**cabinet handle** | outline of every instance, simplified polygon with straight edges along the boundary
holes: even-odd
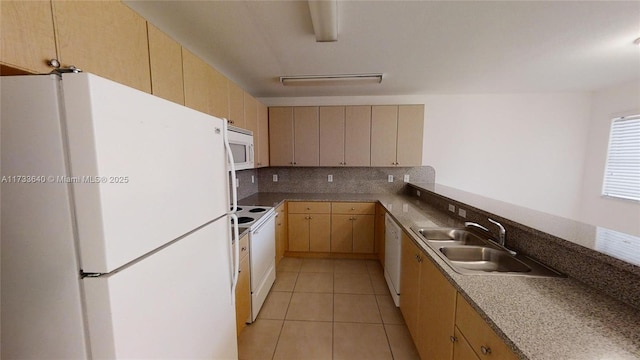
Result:
[[[313,217],[309,216],[309,220],[313,219],[311,218]]]
[[[243,250],[243,252],[247,250],[247,248],[246,247],[242,247],[241,250],[242,252]]]
[[[489,347],[481,346],[481,352],[484,356],[485,355],[491,354],[491,349]]]
[[[450,340],[453,344],[454,343],[458,340],[455,336],[450,336]]]
[[[298,163],[294,161],[293,164],[296,165]]]
[[[351,211],[354,211],[356,209],[353,207],[352,206]]]

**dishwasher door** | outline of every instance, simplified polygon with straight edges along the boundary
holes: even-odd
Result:
[[[388,213],[385,216],[385,267],[384,272],[385,278],[395,305],[399,307],[400,281],[401,244],[401,229],[397,223],[396,223]]]

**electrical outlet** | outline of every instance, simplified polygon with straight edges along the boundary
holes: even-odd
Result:
[[[251,175],[251,182],[252,184],[255,183],[255,176],[253,175]]]
[[[459,208],[458,211],[458,215],[463,218],[466,218],[466,210]]]
[[[419,198],[421,194],[420,190],[417,190],[416,193]]]
[[[333,182],[333,175],[328,175],[328,182]]]
[[[278,182],[278,176],[277,174],[273,174],[273,182]]]
[[[405,182],[409,182],[410,176],[409,174],[405,174],[403,180]]]
[[[402,208],[403,212],[406,212],[404,213],[408,212],[409,208],[408,210],[408,204],[404,203]]]
[[[451,212],[454,212],[455,214],[455,206],[453,204],[449,204],[448,206],[448,210]]]
[[[388,182],[390,183],[394,182],[394,178],[393,175],[388,175]]]
[[[236,177],[236,187],[239,188],[240,186],[240,179]]]

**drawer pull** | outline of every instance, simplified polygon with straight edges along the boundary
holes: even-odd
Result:
[[[354,211],[355,209],[356,208],[352,207],[351,210]]]
[[[491,349],[489,347],[481,346],[481,352],[484,356],[485,355],[491,354]]]
[[[241,250],[241,251],[245,251],[248,249],[246,247],[242,247]]]
[[[311,208],[309,207],[307,207],[306,210],[311,210]]]
[[[450,340],[453,344],[454,343],[457,341],[457,338],[454,336],[450,336]]]

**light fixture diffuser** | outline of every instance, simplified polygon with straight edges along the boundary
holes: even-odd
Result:
[[[314,75],[292,76],[284,76],[280,77],[280,82],[286,86],[323,86],[346,85],[355,85],[380,84],[382,80],[383,74],[381,73],[376,73],[372,74],[355,74],[333,75]]]
[[[337,41],[338,33],[338,9],[337,0],[308,0],[309,9],[316,39],[317,42],[332,42]]]

